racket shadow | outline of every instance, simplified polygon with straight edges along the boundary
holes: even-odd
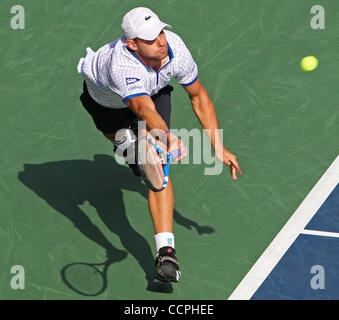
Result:
[[[127,254],[132,255],[136,260],[144,272],[147,283],[147,290],[157,292],[169,293],[173,290],[171,285],[157,285],[153,283],[154,275],[154,253],[149,244],[131,225],[127,219],[122,190],[127,190],[140,193],[143,197],[147,198],[148,190],[140,180],[132,174],[131,170],[127,167],[117,164],[112,156],[102,155],[95,155],[93,160],[72,160],[58,161],[39,164],[24,164],[24,170],[19,173],[18,178],[22,183],[50,205],[56,211],[72,222],[75,228],[83,235],[104,249],[107,257],[107,262],[94,264],[82,262],[67,264],[61,271],[61,277],[66,286],[79,294],[92,296],[102,294],[107,287],[107,278],[103,283],[103,288],[98,288],[92,292],[87,292],[87,288],[78,287],[71,282],[70,278],[81,283],[86,273],[86,267],[92,266],[93,275],[97,272],[95,268],[109,272],[108,267],[126,258]],[[124,250],[117,249],[97,226],[92,222],[80,206],[86,201],[95,208],[99,217],[111,232],[118,236]],[[214,231],[209,227],[201,227],[195,222],[184,217],[175,210],[174,215],[175,221],[188,229],[195,228],[198,233],[209,233]],[[80,271],[77,279],[74,270]]]
[[[64,282],[70,289],[79,294],[86,296],[95,296],[99,295],[105,291],[107,287],[107,269],[112,263],[108,261],[100,264],[78,262],[80,263],[73,263],[65,266],[61,271],[61,277]]]

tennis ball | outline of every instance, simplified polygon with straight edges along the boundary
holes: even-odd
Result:
[[[301,68],[305,71],[311,71],[315,69],[318,65],[318,61],[316,57],[312,56],[307,56],[303,58],[300,63]]]

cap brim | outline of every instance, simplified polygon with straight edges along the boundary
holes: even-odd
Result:
[[[160,21],[157,25],[153,26],[147,30],[141,31],[140,32],[137,36],[138,38],[149,41],[152,41],[156,39],[160,33],[165,27],[172,28],[171,26],[165,23],[161,22]]]

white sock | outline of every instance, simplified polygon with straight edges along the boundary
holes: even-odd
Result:
[[[173,233],[167,232],[162,232],[160,233],[159,233],[154,236],[156,244],[156,247],[157,255],[161,247],[169,246],[173,248],[173,249],[175,248],[174,241],[174,237]]]

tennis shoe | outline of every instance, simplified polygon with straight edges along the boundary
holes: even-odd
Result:
[[[178,282],[181,277],[181,273],[179,269],[179,263],[176,257],[176,252],[174,248],[166,246],[161,248],[160,249],[155,261],[155,279],[159,280],[162,282]]]

